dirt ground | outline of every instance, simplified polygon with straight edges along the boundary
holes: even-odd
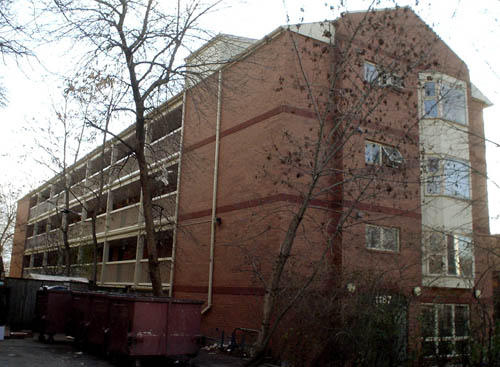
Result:
[[[92,367],[131,366],[135,366],[134,360],[117,360],[111,361],[104,356],[88,353],[78,348],[78,345],[71,341],[66,339],[63,335],[56,335],[54,343],[49,344],[39,342],[35,334],[35,337],[20,339],[10,339],[0,340],[0,367],[34,367],[38,366],[59,367],[68,367],[87,366]],[[202,350],[195,359],[181,361],[174,359],[168,360],[164,358],[150,359],[145,359],[142,364],[144,366],[159,366],[166,367],[170,366],[215,367],[230,367],[228,366],[243,367],[245,360],[238,358],[222,354],[215,354]]]
[[[26,338],[24,339],[7,339],[0,341],[0,366],[5,367],[32,367],[39,366],[62,367],[86,366],[99,367],[107,367],[114,366],[110,362],[100,358],[81,351],[74,346],[72,342],[57,338],[53,344],[45,344],[40,342],[34,338]]]

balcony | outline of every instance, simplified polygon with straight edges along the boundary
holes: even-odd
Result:
[[[104,213],[105,214],[100,214],[96,219],[96,234],[103,233],[105,229],[105,222],[106,214]],[[92,232],[92,227],[91,218],[87,218],[83,223],[83,226],[81,234],[84,236],[90,236]]]
[[[151,162],[157,162],[165,159],[177,154],[180,150],[181,133],[181,129],[177,129],[153,142],[148,150],[148,157]]]
[[[114,230],[135,225],[138,223],[139,213],[139,203],[131,205],[110,212],[109,229],[110,231]]]
[[[104,283],[113,284],[133,284],[134,280],[135,260],[128,260],[126,261],[108,262],[105,266],[105,270]]]
[[[138,281],[139,285],[144,285],[148,286],[152,283],[149,274],[149,267],[147,258],[140,261],[140,276]],[[159,263],[160,267],[160,272],[163,285],[168,285],[170,278],[171,262],[171,258],[166,259],[162,259]]]

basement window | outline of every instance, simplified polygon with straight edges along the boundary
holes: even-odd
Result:
[[[366,245],[368,249],[372,249],[395,252],[399,250],[399,228],[380,226],[370,225],[366,225]]]
[[[377,165],[381,166],[383,165],[393,167],[399,167],[404,163],[404,159],[402,155],[398,149],[394,147],[370,141],[365,141],[365,163],[372,165]]]

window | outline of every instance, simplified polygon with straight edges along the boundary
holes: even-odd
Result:
[[[397,148],[369,141],[365,141],[365,163],[373,165],[386,165],[391,167],[395,167],[399,166],[403,164],[404,160],[401,154]]]
[[[388,72],[384,72],[376,65],[372,63],[366,62],[364,64],[364,80],[370,83],[375,82],[380,86],[385,87],[404,88],[404,83],[402,78],[398,76]]]
[[[377,80],[379,75],[379,72],[376,65],[371,63],[365,62],[364,65],[364,80],[371,83],[372,82]]]
[[[468,305],[440,304],[426,304],[422,306],[422,351],[425,356],[450,356],[467,353],[467,348],[469,336],[469,309]]]
[[[443,81],[428,81],[424,83],[423,94],[423,99],[424,117],[431,118],[441,118],[462,124],[467,124],[466,111],[465,89],[456,83],[451,83]]]
[[[427,163],[427,172],[426,193],[432,195],[446,195],[455,197],[468,199],[470,196],[469,166],[463,162],[455,160],[434,158],[428,158]]]
[[[57,266],[57,265],[59,261],[59,255],[58,251],[49,251],[47,254],[47,266]]]
[[[371,225],[366,225],[366,244],[367,248],[380,250],[397,252],[399,249],[399,231],[397,228]]]
[[[434,232],[429,235],[428,242],[427,271],[428,275],[439,275],[458,276],[466,278],[473,278],[474,272],[474,264],[473,247],[471,239],[464,236],[452,234],[446,234]]]
[[[43,265],[43,253],[38,253],[31,256],[35,257],[34,258],[33,265],[33,267],[42,267]]]
[[[28,268],[30,267],[30,263],[31,257],[30,255],[24,255],[23,258],[23,268]]]

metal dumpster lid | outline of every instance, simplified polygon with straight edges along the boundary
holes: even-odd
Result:
[[[174,303],[197,304],[202,304],[205,302],[197,300],[179,299],[168,297],[161,297],[149,296],[133,294],[109,293],[108,297],[113,299],[120,300],[139,302],[151,302],[170,303]]]
[[[89,283],[89,281],[87,278],[79,277],[73,277],[59,276],[47,275],[43,274],[29,273],[27,277],[33,279],[38,280],[68,282]]]

